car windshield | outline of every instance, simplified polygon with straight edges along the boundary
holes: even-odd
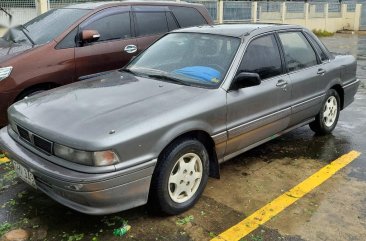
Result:
[[[172,33],[167,35],[155,43],[142,54],[132,61],[132,62],[124,69],[137,75],[142,75],[179,84],[190,85],[209,88],[217,88],[223,80],[228,70],[240,44],[239,38],[209,34],[191,33]]]
[[[16,42],[24,42],[32,44],[43,44],[49,42],[62,33],[76,21],[86,14],[91,10],[79,9],[71,9],[65,8],[63,9],[53,9],[31,20],[23,25],[20,25],[10,29],[4,37],[5,40]]]

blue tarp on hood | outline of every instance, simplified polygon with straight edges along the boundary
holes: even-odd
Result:
[[[189,66],[191,67],[187,67],[175,70],[172,73],[183,75],[193,79],[202,80],[207,82],[218,83],[220,80],[221,73],[218,71],[212,68],[203,66]]]

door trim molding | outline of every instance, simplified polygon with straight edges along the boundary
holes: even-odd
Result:
[[[287,107],[287,108],[280,110],[264,116],[258,118],[245,123],[239,125],[228,130],[228,139],[230,139],[260,127],[272,122],[282,119],[290,115],[291,113],[291,107]]]

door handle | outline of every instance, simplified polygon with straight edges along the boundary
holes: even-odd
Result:
[[[128,53],[135,53],[137,51],[137,47],[134,45],[127,45],[126,47],[125,45],[124,51]]]
[[[279,80],[276,85],[278,87],[286,87],[288,83],[287,82],[283,80]]]
[[[285,91],[287,91],[287,83],[288,85],[287,81],[283,80],[279,80],[276,85],[277,87],[281,88]]]
[[[320,75],[324,75],[326,72],[326,70],[320,68],[320,70],[319,68],[317,74]]]

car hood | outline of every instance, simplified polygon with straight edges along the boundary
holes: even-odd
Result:
[[[139,125],[144,125],[154,120],[163,121],[164,115],[168,112],[175,111],[185,105],[196,103],[210,90],[196,87],[185,86],[136,76],[125,72],[113,71],[111,73],[65,86],[30,97],[12,105],[8,111],[10,121],[14,121],[35,133],[51,140],[61,138],[72,144],[78,141],[87,140],[91,138],[107,138],[111,131],[121,131]]]
[[[35,46],[27,45],[28,44],[15,43],[8,41],[7,41],[2,38],[0,38],[0,61],[4,61],[14,56],[22,53],[28,50],[33,48]]]

